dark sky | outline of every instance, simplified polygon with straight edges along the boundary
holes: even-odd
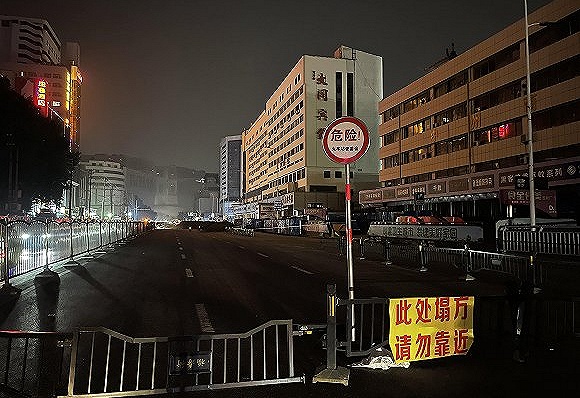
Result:
[[[523,0],[432,0],[428,1],[394,0],[328,0],[266,1],[244,0],[233,1],[159,0],[65,0],[47,1],[25,0],[0,0],[0,14],[42,18],[48,21],[62,41],[78,41],[81,45],[81,68],[83,72],[81,147],[83,153],[120,153],[147,158],[161,165],[177,165],[212,171],[218,170],[218,145],[222,136],[238,134],[253,122],[264,106],[265,101],[303,54],[330,56],[340,44],[382,56],[384,65],[384,94],[389,94],[422,75],[425,67],[442,58],[452,41],[460,53],[523,16]],[[530,12],[544,4],[547,0],[529,0]]]

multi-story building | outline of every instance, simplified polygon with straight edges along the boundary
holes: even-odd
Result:
[[[219,211],[225,216],[231,213],[231,203],[240,203],[241,195],[241,143],[242,135],[226,136],[220,141],[220,176]]]
[[[377,136],[378,114],[376,104],[382,96],[382,58],[341,45],[331,57],[305,55],[301,57],[267,101],[264,109],[250,127],[242,135],[244,202],[250,204],[269,202],[275,203],[282,208],[282,214],[288,215],[302,211],[309,206],[323,206],[331,210],[340,210],[344,208],[344,166],[332,162],[324,153],[320,138],[326,126],[336,118],[343,116],[354,116],[365,122],[371,134],[371,145],[367,154],[350,167],[353,175],[352,184],[354,190],[364,189],[376,185],[378,169],[377,161],[378,147]]]
[[[106,160],[87,159],[80,162],[80,167],[86,177],[82,181],[79,188],[80,207],[84,209],[80,214],[88,215],[102,219],[121,218],[125,218],[130,207],[126,193],[125,174],[122,165],[116,161]]]
[[[25,97],[29,97],[45,116],[58,118],[63,124],[63,128],[70,141],[71,150],[80,151],[81,86],[82,82],[82,75],[79,69],[80,57],[80,47],[78,43],[68,42],[63,46],[61,55],[61,42],[46,20],[6,16],[0,16],[0,75],[7,77],[13,89]]]
[[[487,221],[499,218],[515,208],[517,214],[525,218],[529,215],[527,191],[514,187],[515,176],[528,176],[527,122],[525,22],[523,18],[461,54],[449,57],[430,72],[379,102],[379,111],[381,116],[379,160],[380,164],[379,181],[381,188],[360,192],[360,203],[390,211],[413,210],[415,194],[424,202],[423,207],[448,215]],[[580,199],[580,59],[579,2],[571,0],[555,0],[529,15],[530,34],[529,38],[534,161],[535,165],[536,199],[539,215],[577,216]]]
[[[59,65],[61,56],[61,43],[51,26],[46,20],[40,19],[0,15],[0,62]]]

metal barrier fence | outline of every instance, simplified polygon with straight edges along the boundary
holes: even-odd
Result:
[[[254,220],[254,229],[264,232],[288,235],[298,236],[302,234],[302,220],[299,218],[287,218],[283,219],[260,219]]]
[[[543,274],[541,264],[534,263],[533,257],[529,256],[521,256],[499,253],[471,250],[467,246],[463,249],[443,248],[428,246],[423,246],[422,249],[425,253],[424,264],[426,266],[430,263],[440,263],[453,265],[467,274],[475,271],[484,270],[493,271],[511,275],[521,282],[533,285],[535,287],[540,287],[543,282]]]
[[[99,395],[111,397],[120,396],[134,396],[214,389],[297,382],[304,382],[304,377],[294,376],[293,343],[294,332],[291,320],[273,320],[245,333],[171,337],[134,338],[103,328],[92,328],[81,330],[74,334],[71,355],[68,387],[66,397]]]
[[[474,312],[474,331],[476,338],[476,347],[497,347],[506,342],[513,347],[514,353],[522,348],[522,343],[527,346],[545,347],[574,338],[580,338],[580,297],[561,299],[548,298],[536,295],[517,295],[510,296],[476,297]],[[342,350],[347,357],[366,356],[378,348],[388,346],[390,329],[389,298],[355,299],[343,299],[336,296],[336,285],[327,285],[327,331],[326,335],[327,363],[326,369],[332,371],[337,369],[337,353]],[[345,329],[338,326],[344,325]]]
[[[232,228],[226,228],[226,231],[232,234],[237,235],[247,236],[254,237],[255,233],[254,229],[244,228],[230,227]]]
[[[505,252],[531,253],[557,255],[580,256],[580,228],[561,228],[549,226],[538,226],[534,228],[527,226],[503,226],[498,232],[498,250]]]
[[[58,391],[65,391],[68,379],[68,365],[70,357],[70,341],[73,333],[37,332],[11,331],[0,331],[0,362],[0,390],[12,395],[38,397],[36,396],[52,396]]]
[[[59,261],[79,255],[109,244],[123,240],[131,236],[135,236],[144,232],[146,226],[141,222],[74,222],[37,221],[27,222],[18,220],[0,224],[0,265],[1,269],[0,282]]]
[[[510,275],[522,283],[530,284],[534,287],[541,287],[544,282],[544,271],[542,265],[534,260],[534,256],[528,256],[472,250],[467,245],[462,249],[438,247],[422,243],[418,245],[412,244],[394,243],[388,240],[365,237],[361,237],[353,240],[353,257],[361,260],[368,258],[383,260],[389,264],[394,260],[400,265],[416,267],[425,272],[430,264],[443,264],[453,266],[471,277],[471,273],[482,270],[492,271]],[[343,236],[338,242],[339,253],[344,254],[345,240]]]

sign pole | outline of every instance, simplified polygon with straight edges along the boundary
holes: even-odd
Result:
[[[345,165],[345,236],[347,247],[346,253],[348,277],[348,290],[350,305],[350,311],[347,317],[350,321],[349,330],[347,334],[348,344],[355,341],[355,337],[354,284],[352,245],[351,198],[350,173],[350,163],[355,162],[363,156],[369,148],[370,142],[369,131],[362,120],[352,117],[342,117],[336,119],[327,126],[322,137],[322,146],[325,153],[332,162]],[[314,376],[313,382],[322,381],[337,383],[348,384],[349,373],[348,369],[337,367],[333,360],[328,360],[326,369]],[[327,349],[331,349],[330,344]]]
[[[345,164],[345,188],[346,210],[345,219],[346,233],[347,249],[346,253],[348,273],[348,292],[350,301],[354,299],[354,285],[352,251],[352,234],[351,211],[351,197],[350,174],[350,164]],[[349,335],[352,342],[355,340],[354,304],[351,304],[351,322]]]

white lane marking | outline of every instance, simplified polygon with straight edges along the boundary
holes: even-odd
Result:
[[[197,303],[199,304],[195,304],[195,308],[197,316],[199,320],[202,332],[207,333],[214,333],[215,331],[212,325],[208,314],[204,304],[202,303]]]
[[[186,259],[186,255],[185,254],[181,254],[181,258],[184,259]]]
[[[179,248],[177,248],[181,251],[183,251],[183,247],[179,246]]]
[[[309,271],[308,271],[301,268],[297,266],[292,266],[290,267],[306,274],[312,275],[314,273]]]
[[[190,268],[186,268],[185,271],[186,277],[191,278],[195,277],[193,275],[193,274],[192,270]]]
[[[245,250],[245,247],[243,246],[236,246],[239,248]]]
[[[265,254],[258,252],[257,253],[257,254],[263,257],[268,258],[269,258],[269,256]]]

